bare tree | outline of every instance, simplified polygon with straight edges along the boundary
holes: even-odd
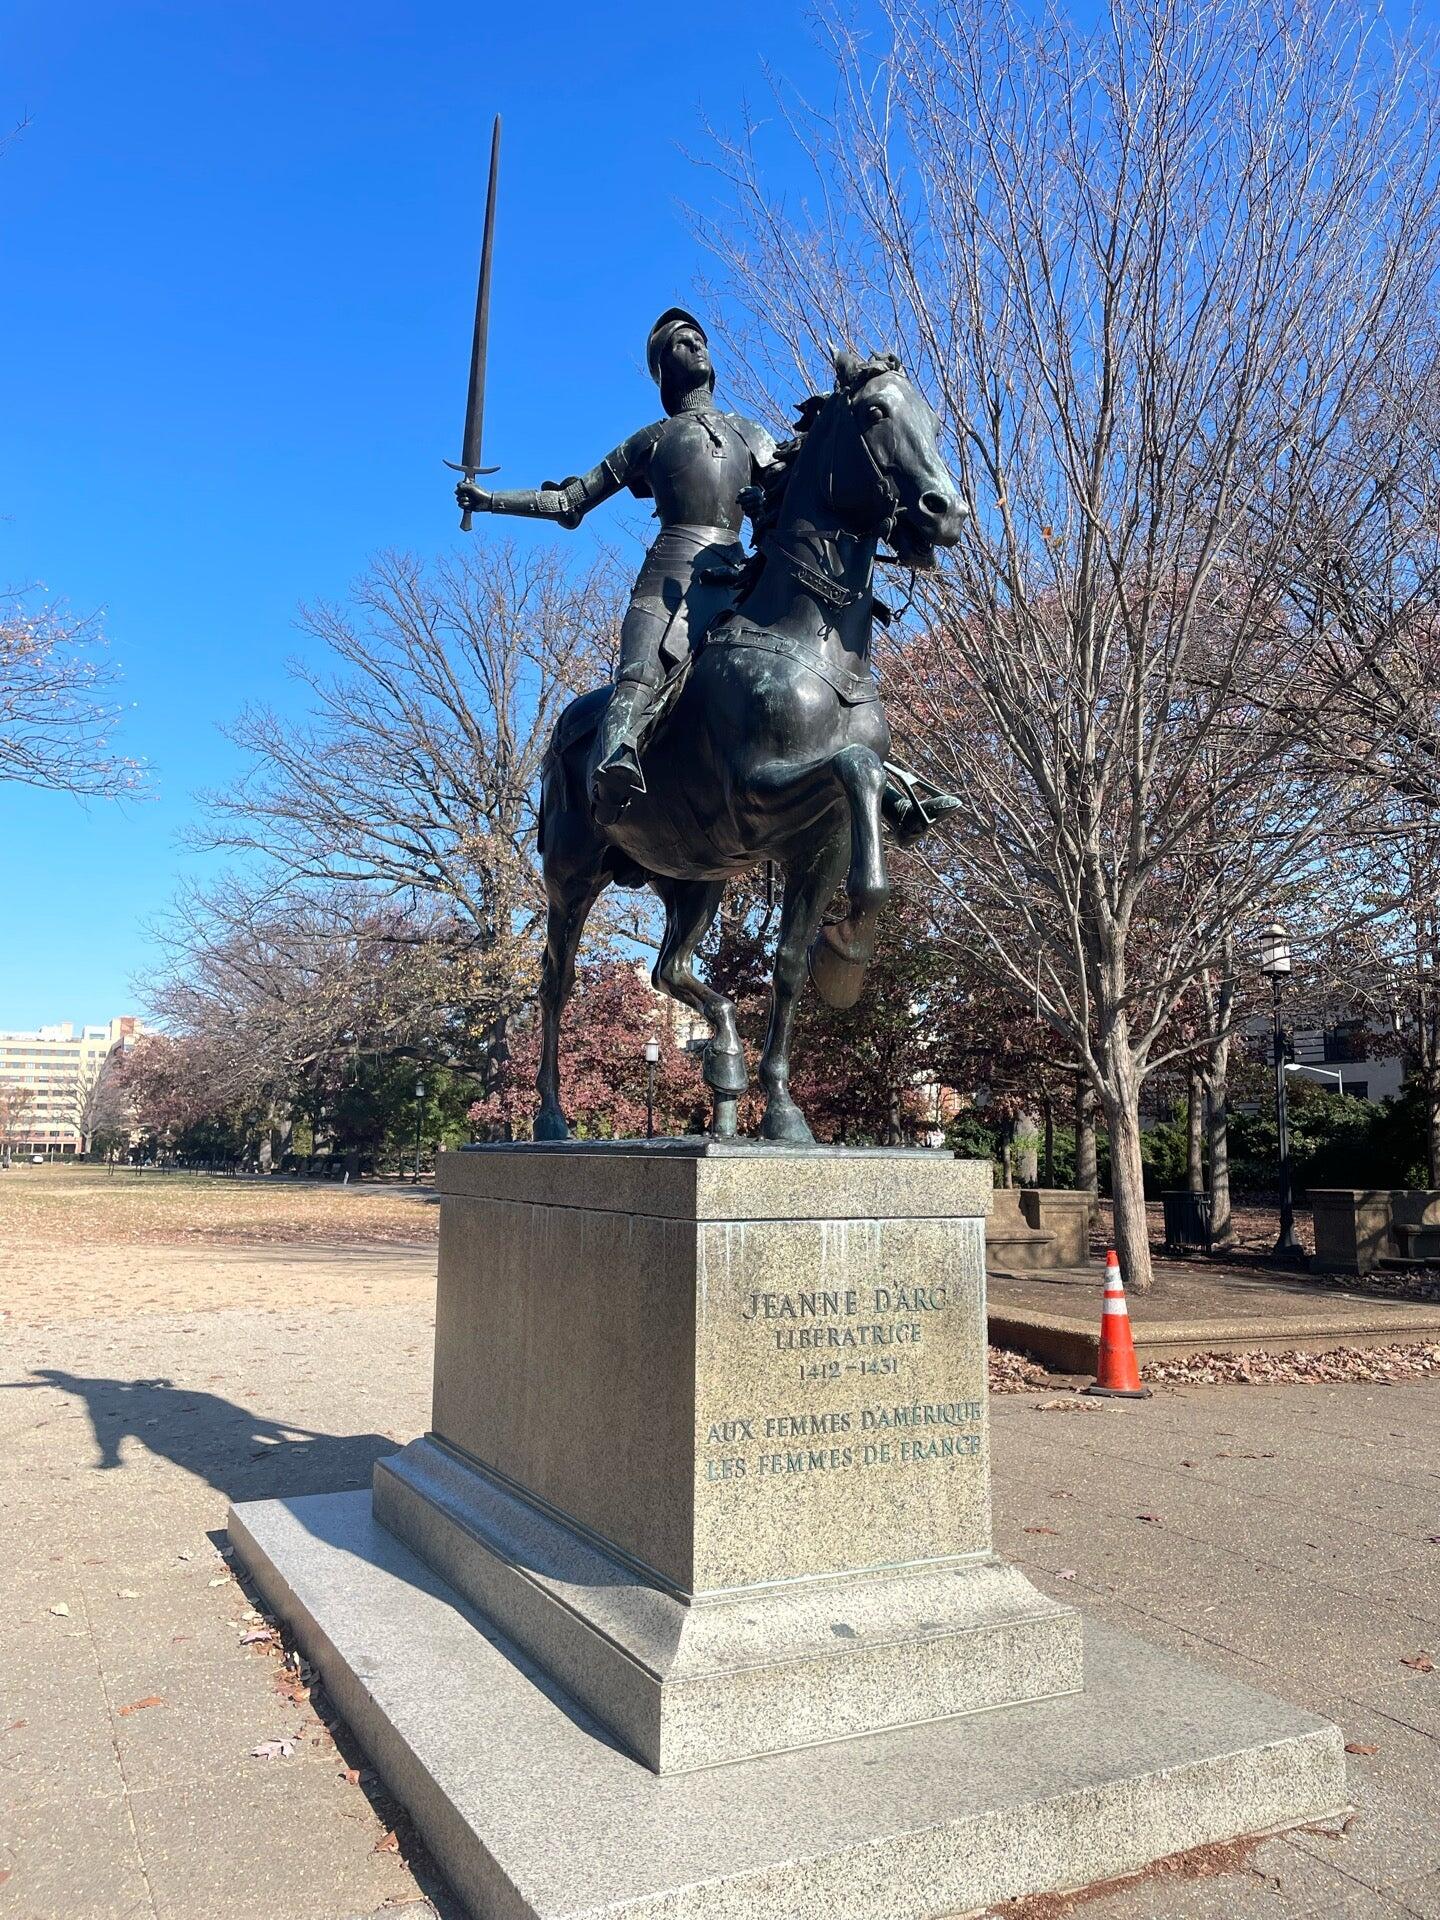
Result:
[[[1426,800],[1390,800],[1385,809],[1385,830],[1337,851],[1329,869],[1328,884],[1349,911],[1338,926],[1333,920],[1316,943],[1317,974],[1332,1006],[1344,1006],[1403,1061],[1407,1080],[1419,1090],[1425,1111],[1428,1185],[1440,1188],[1440,815]]]
[[[1027,989],[1090,1077],[1109,1129],[1118,1245],[1131,1285],[1151,1283],[1138,1124],[1142,1081],[1174,1055],[1175,1012],[1315,851],[1357,796],[1324,781],[1298,715],[1312,707],[1313,632],[1290,598],[1308,497],[1426,321],[1440,229],[1435,98],[1422,50],[1374,31],[1364,15],[1321,0],[1226,0],[1196,9],[1165,0],[1115,0],[1092,30],[1006,2],[981,10],[949,0],[881,0],[888,43],[880,52],[831,14],[839,99],[833,113],[783,104],[816,169],[819,192],[801,203],[768,194],[759,128],[719,147],[731,209],[704,228],[749,322],[738,334],[756,382],[820,365],[825,338],[896,345],[934,393],[975,515],[923,601],[933,643],[890,678],[909,743],[966,803],[934,871],[957,922],[985,936],[996,973]]]
[[[539,766],[560,709],[573,694],[603,677],[618,622],[614,577],[604,563],[569,573],[558,555],[489,540],[430,570],[408,555],[382,555],[354,588],[350,607],[319,605],[304,609],[303,626],[322,652],[292,669],[311,694],[310,716],[298,725],[265,708],[246,708],[230,736],[253,756],[249,771],[233,789],[209,795],[210,821],[200,844],[261,856],[279,891],[364,886],[372,898],[445,903],[452,941],[463,930],[470,944],[470,1006],[487,1002],[496,1034],[531,993],[543,902],[533,843]]]
[[[90,1155],[97,1137],[113,1136],[125,1129],[128,1121],[128,1109],[118,1052],[112,1049],[109,1053],[94,1058],[82,1068],[71,1097],[69,1118],[80,1137],[80,1153]]]
[[[486,1035],[465,1028],[465,1007],[479,998],[482,1018],[488,1011],[485,982],[475,985],[474,943],[449,910],[432,901],[417,904],[379,897],[374,889],[353,881],[322,888],[281,890],[231,877],[207,889],[190,891],[156,932],[166,963],[148,987],[148,1005],[162,1027],[189,1042],[185,1080],[192,1096],[202,1087],[212,1109],[240,1109],[276,1117],[298,1097],[319,1092],[335,1064],[367,1054],[409,1053],[426,1062],[443,1046],[451,1059],[465,1060],[468,1046],[478,1073],[484,1073]]]
[[[12,1163],[13,1150],[26,1135],[30,1125],[35,1102],[35,1094],[33,1088],[12,1084],[0,1084],[0,1165],[8,1169]]]
[[[123,708],[106,697],[116,680],[115,668],[105,657],[103,636],[96,616],[74,616],[61,605],[31,594],[11,594],[0,602],[0,780],[80,795],[112,797],[137,791],[144,777],[140,763],[116,753],[110,739]]]

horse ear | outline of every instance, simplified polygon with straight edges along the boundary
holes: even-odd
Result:
[[[853,382],[861,364],[856,355],[845,349],[835,349],[833,355],[837,386],[846,390]]]

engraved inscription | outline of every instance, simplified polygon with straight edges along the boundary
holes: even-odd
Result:
[[[881,1468],[909,1469],[975,1460],[982,1452],[983,1408],[979,1400],[858,1401],[848,1406],[779,1408],[730,1417],[710,1424],[705,1473],[709,1481],[763,1480]],[[772,1354],[801,1356],[788,1374],[803,1389],[870,1379],[896,1381],[924,1348],[926,1328],[935,1318],[974,1304],[943,1282],[931,1285],[869,1284],[862,1287],[789,1291],[751,1290],[741,1298],[740,1319],[756,1330]]]

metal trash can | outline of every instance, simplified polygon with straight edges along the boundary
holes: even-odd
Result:
[[[1209,1194],[1179,1190],[1164,1192],[1162,1196],[1164,1211],[1166,1248],[1175,1251],[1198,1247],[1208,1252],[1212,1245],[1211,1201]]]

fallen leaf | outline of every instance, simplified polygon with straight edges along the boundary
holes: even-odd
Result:
[[[391,1829],[373,1847],[372,1852],[378,1853],[387,1852],[398,1852],[399,1842],[397,1833]]]
[[[1073,1580],[1077,1577],[1077,1573],[1075,1569],[1068,1568],[1058,1570],[1055,1577],[1066,1580]]]
[[[8,1732],[18,1730],[23,1728],[27,1725],[27,1721],[23,1718],[14,1721],[7,1726],[6,1731]]]
[[[124,1599],[135,1599],[140,1597],[138,1590],[128,1589],[121,1589],[117,1591],[117,1597]]]
[[[117,1709],[117,1717],[124,1717],[146,1709],[162,1705],[164,1701],[161,1697],[152,1695],[143,1698]]]
[[[1344,1750],[1347,1754],[1369,1756],[1376,1754],[1379,1750],[1377,1745],[1358,1742],[1346,1743]]]
[[[49,1608],[49,1612],[53,1615],[66,1618],[70,1617],[70,1610],[67,1603],[61,1602],[53,1605]]]
[[[1047,1525],[1030,1525],[1022,1529],[1027,1534],[1034,1534],[1058,1536],[1059,1530]]]
[[[12,1875],[13,1870],[7,1869],[0,1869],[0,1885],[5,1884]]]
[[[341,1770],[341,1777],[350,1785],[358,1785],[360,1778],[360,1771],[356,1768],[346,1768]]]
[[[256,1644],[268,1643],[273,1637],[270,1629],[261,1628],[249,1631],[242,1635],[240,1642],[241,1646]]]
[[[1191,1459],[1182,1459],[1179,1464],[1183,1467],[1188,1468],[1192,1468],[1198,1463]]]
[[[1402,1658],[1400,1664],[1408,1668],[1421,1673],[1430,1673],[1434,1671],[1434,1662],[1428,1654],[1422,1652],[1411,1658]]]
[[[291,1757],[294,1752],[294,1743],[288,1739],[263,1741],[250,1751],[252,1757],[267,1759],[282,1757]]]
[[[229,1584],[230,1576],[227,1574],[218,1576],[209,1580],[208,1586],[212,1588],[224,1586]]]

